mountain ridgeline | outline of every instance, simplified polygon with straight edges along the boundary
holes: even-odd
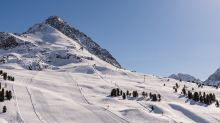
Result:
[[[103,49],[95,42],[89,37],[83,33],[73,27],[72,27],[66,22],[61,19],[57,16],[51,16],[43,22],[41,23],[35,24],[32,28],[31,26],[27,32],[24,32],[24,34],[34,33],[38,31],[42,31],[43,28],[44,30],[45,25],[48,25],[56,29],[65,35],[74,40],[78,41],[79,45],[80,43],[82,47],[87,49],[90,53],[95,55],[99,57],[101,59],[109,63],[118,68],[123,68],[109,52],[105,49]]]

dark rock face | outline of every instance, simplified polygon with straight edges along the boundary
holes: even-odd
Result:
[[[19,45],[19,43],[17,43],[15,37],[11,36],[9,33],[5,32],[0,32],[0,49],[7,50],[15,47]]]

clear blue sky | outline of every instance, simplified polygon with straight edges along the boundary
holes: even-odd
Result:
[[[52,15],[57,15],[72,26],[88,35],[103,48],[107,49],[125,69],[134,70],[141,73],[152,74],[164,77],[166,77],[174,73],[187,73],[203,80],[207,79],[216,69],[220,67],[220,0],[108,0],[110,1],[102,0],[32,0],[9,0],[11,1],[1,0],[0,3],[0,32],[5,31],[13,33],[21,33],[28,30],[29,27],[35,24],[43,21]]]

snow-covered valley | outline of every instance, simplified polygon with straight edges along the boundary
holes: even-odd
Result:
[[[0,122],[5,123],[9,122],[14,123],[36,123],[40,122],[51,123],[94,123],[109,122],[113,123],[122,122],[152,122],[156,123],[161,122],[182,122],[186,123],[193,122],[199,122],[203,123],[214,122],[220,122],[220,108],[216,106],[215,100],[209,106],[203,103],[192,99],[188,99],[188,96],[181,93],[184,86],[187,92],[199,92],[208,94],[213,93],[218,101],[220,97],[220,91],[214,87],[210,86],[199,86],[195,83],[184,81],[180,81],[175,79],[139,73],[129,70],[125,70],[111,55],[101,52],[100,48],[95,45],[97,49],[89,47],[94,45],[85,45],[87,42],[83,37],[71,35],[68,36],[57,29],[43,22],[34,26],[28,32],[21,34],[1,33],[1,38],[0,42],[1,46],[0,53],[0,70],[8,73],[8,75],[15,77],[15,81],[4,80],[0,76],[1,87],[12,91],[12,99],[0,103],[0,108],[7,107],[7,113],[0,113]],[[136,90],[139,94],[138,98],[127,95],[125,100],[121,96],[111,96],[111,90],[117,87],[125,93],[128,91],[131,93]],[[149,94],[161,94],[161,101],[151,101]],[[147,97],[141,96],[143,91],[147,93]],[[5,83],[7,83],[7,87],[4,87]],[[176,82],[179,87],[176,87]],[[62,30],[61,26],[59,29]]]

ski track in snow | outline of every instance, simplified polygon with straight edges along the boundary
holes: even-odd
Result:
[[[14,93],[14,96],[16,104],[17,116],[17,120],[20,121],[19,119],[22,119],[20,120],[24,122],[25,123],[26,123],[23,119],[20,112],[18,104],[17,99],[15,88],[14,86],[15,82],[14,82],[12,86],[12,89]],[[23,75],[23,77],[20,81],[20,83],[21,83],[24,77]]]
[[[81,93],[76,95],[82,95],[80,96],[84,98],[84,100],[80,102],[85,103],[87,103],[87,105],[83,105],[85,108],[93,112],[96,116],[100,118],[101,121],[102,119],[102,122],[113,122],[111,123],[120,122],[129,122],[115,114],[108,110],[104,108],[93,105],[90,105],[90,104],[84,96],[80,90],[80,89],[76,80],[75,81],[69,73],[66,74],[68,74],[70,79],[73,80],[70,82],[75,82],[76,88],[77,86],[78,90],[77,92],[73,92],[75,93],[79,92]],[[67,76],[65,77],[65,76],[64,74],[64,78],[66,78],[67,78]],[[74,98],[73,102],[74,101],[76,101]],[[68,82],[68,79],[67,80]],[[75,95],[74,97],[75,98]]]

